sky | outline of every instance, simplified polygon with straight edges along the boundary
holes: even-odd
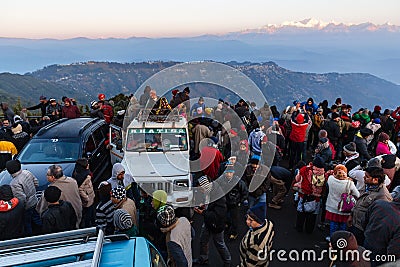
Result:
[[[194,36],[205,34],[219,34],[261,27],[268,24],[280,24],[286,21],[298,21],[308,18],[313,18],[326,22],[360,23],[367,22],[378,24],[389,22],[396,25],[400,25],[400,0],[240,0],[140,0],[3,0],[1,4],[0,29],[0,37],[31,38],[35,39],[48,38],[65,39],[77,37],[101,38],[155,37],[171,37]]]

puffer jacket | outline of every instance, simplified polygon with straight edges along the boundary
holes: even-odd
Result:
[[[38,185],[38,180],[30,171],[26,170],[21,170],[11,175],[13,178],[10,184],[11,188],[13,192],[14,196],[21,200],[25,205],[26,210],[31,208],[35,206],[38,202],[36,195],[36,188],[39,184]]]
[[[388,201],[392,201],[393,199],[386,187],[382,184],[377,190],[373,190],[366,192],[362,193],[358,199],[351,213],[353,226],[364,232],[366,215],[368,208],[372,205],[374,201],[380,199]]]

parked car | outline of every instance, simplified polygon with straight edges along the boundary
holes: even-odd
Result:
[[[96,184],[101,180],[109,178],[111,167],[110,154],[107,145],[109,127],[105,120],[89,118],[77,118],[75,119],[62,119],[52,123],[40,129],[36,135],[29,141],[16,157],[21,162],[22,168],[30,171],[39,179],[39,186],[38,191],[44,190],[48,184],[46,173],[49,166],[53,164],[59,164],[63,169],[64,175],[71,176],[74,168],[75,162],[78,158],[85,157],[89,159],[89,166],[94,178],[93,182]],[[9,184],[12,178],[8,172],[5,170],[0,173],[0,184]]]
[[[86,228],[82,229],[50,234],[3,241],[0,242],[0,266],[18,266],[33,267],[39,266],[43,267],[52,266],[75,266],[125,267],[129,266],[134,267],[167,267],[167,266],[158,250],[147,240],[143,237],[129,237],[123,234],[118,234],[109,236],[105,236],[101,228],[96,238],[96,228]]]

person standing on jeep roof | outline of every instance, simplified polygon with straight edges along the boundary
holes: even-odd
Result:
[[[66,118],[70,119],[79,118],[81,115],[81,113],[79,109],[76,105],[73,105],[71,100],[69,98],[65,98],[64,101],[64,105],[62,108],[62,118]]]
[[[41,111],[41,117],[44,117],[46,114],[46,109],[49,104],[49,102],[46,97],[46,96],[41,95],[39,99],[40,103],[34,106],[28,107],[25,109],[29,110],[33,110],[40,109]]]
[[[113,109],[112,107],[103,100],[99,100],[98,102],[99,108],[103,113],[104,117],[104,119],[109,125],[112,120],[114,116]]]

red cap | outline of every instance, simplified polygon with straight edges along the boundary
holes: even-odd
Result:
[[[296,118],[297,123],[301,124],[304,123],[304,115],[302,114],[298,114]]]
[[[98,97],[99,100],[105,100],[106,96],[105,98],[105,94],[99,94]]]

